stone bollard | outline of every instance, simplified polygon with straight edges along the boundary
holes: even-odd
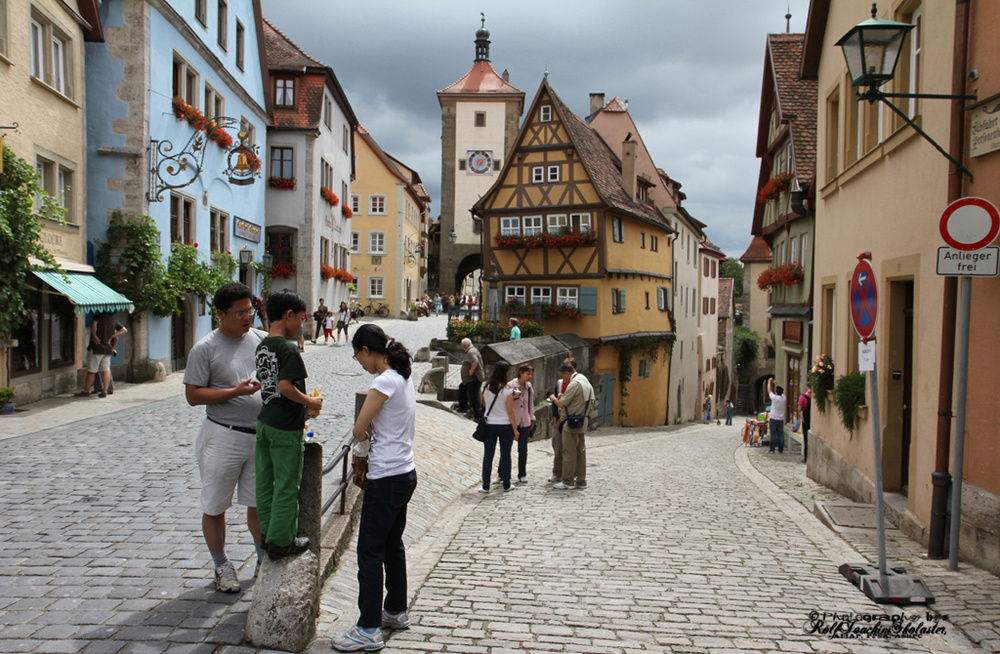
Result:
[[[445,371],[445,375],[447,375],[448,367],[449,367],[448,356],[444,355],[437,355],[432,358],[432,368],[443,368]]]
[[[288,557],[275,561],[265,558],[254,588],[253,599],[247,616],[246,639],[257,648],[294,652],[303,651],[314,640],[319,607],[318,557],[313,551],[309,550],[297,556]]]
[[[419,348],[413,357],[413,362],[430,362],[430,351],[429,347],[425,346]]]
[[[298,535],[310,538],[310,549],[300,555],[273,561],[266,557],[262,563],[261,572],[255,583],[253,597],[247,618],[246,639],[257,647],[295,652],[304,650],[315,636],[319,605],[319,560],[321,528],[323,448],[319,442],[306,442],[304,450],[303,469],[298,498],[299,504]]]
[[[439,395],[444,388],[445,381],[444,368],[433,368],[425,373],[418,388],[418,392],[423,393]]]

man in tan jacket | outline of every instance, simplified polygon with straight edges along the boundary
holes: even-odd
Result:
[[[584,375],[577,372],[570,363],[564,362],[560,367],[561,376],[566,383],[566,390],[558,399],[553,393],[548,399],[559,407],[564,419],[562,434],[562,480],[554,484],[553,488],[560,490],[586,488],[586,466],[585,435],[589,425],[589,411],[591,403],[594,399],[594,391],[589,381]],[[582,416],[582,424],[575,427],[571,426],[569,416]]]

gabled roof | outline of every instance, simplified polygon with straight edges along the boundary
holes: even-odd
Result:
[[[304,72],[309,68],[315,68],[326,69],[326,65],[307,54],[289,38],[272,24],[267,18],[263,19],[265,46],[267,53],[268,66],[272,69],[277,70]]]
[[[776,110],[780,121],[790,125],[796,176],[801,186],[815,178],[816,155],[817,81],[800,79],[799,73],[805,37],[801,34],[769,34],[758,127],[757,156],[762,157],[771,145],[768,141],[771,110]]]
[[[599,194],[612,207],[670,230],[670,226],[660,212],[649,203],[632,200],[622,186],[621,161],[599,135],[571,111],[566,106],[547,83],[547,79],[543,79],[536,98],[540,95],[543,89],[547,90],[553,102],[555,109],[559,114]]]
[[[738,259],[745,264],[761,262],[766,263],[770,263],[772,257],[770,248],[765,240],[759,235],[755,235],[745,253]]]
[[[718,284],[718,319],[727,319],[732,317],[731,310],[733,302],[734,282],[733,278],[720,277]]]
[[[468,73],[452,85],[438,91],[438,95],[449,94],[489,94],[494,95],[515,94],[523,97],[524,93],[505,81],[493,68],[489,61],[476,61]]]
[[[714,256],[724,260],[726,256],[721,249],[712,242],[706,235],[700,240],[700,250],[710,256]]]
[[[397,161],[392,157],[384,152],[367,130],[359,124],[355,129],[357,133],[368,146],[376,156],[376,157],[391,174],[404,184],[407,190],[415,199],[417,204],[425,204],[424,199],[411,181],[411,177],[406,173],[412,173],[419,181],[419,176],[413,171],[404,165],[398,164],[406,168],[405,172],[397,165]],[[429,195],[426,200],[429,202]]]

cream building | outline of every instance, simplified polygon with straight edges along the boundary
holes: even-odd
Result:
[[[384,153],[366,129],[359,126],[356,132],[355,146],[357,175],[352,187],[352,194],[351,271],[355,278],[356,290],[351,294],[367,309],[377,310],[384,305],[392,318],[410,310],[411,304],[420,298],[425,291],[427,213],[429,209],[430,199],[420,182],[419,174]]]

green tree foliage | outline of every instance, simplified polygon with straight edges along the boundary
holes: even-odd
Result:
[[[29,273],[33,267],[28,258],[33,257],[43,262],[48,269],[59,269],[54,259],[43,246],[40,237],[44,218],[64,222],[64,210],[56,199],[44,192],[39,184],[37,175],[30,165],[4,146],[2,150],[3,171],[0,175],[0,334],[11,334],[27,316],[24,295]]]
[[[740,261],[731,256],[721,263],[720,270],[720,277],[731,278],[734,280],[733,288],[734,296],[734,303],[738,304],[743,302],[743,289],[744,267]]]
[[[745,371],[747,367],[757,359],[759,350],[759,344],[757,334],[748,327],[740,325],[735,327],[734,338],[734,359],[739,371]]]

